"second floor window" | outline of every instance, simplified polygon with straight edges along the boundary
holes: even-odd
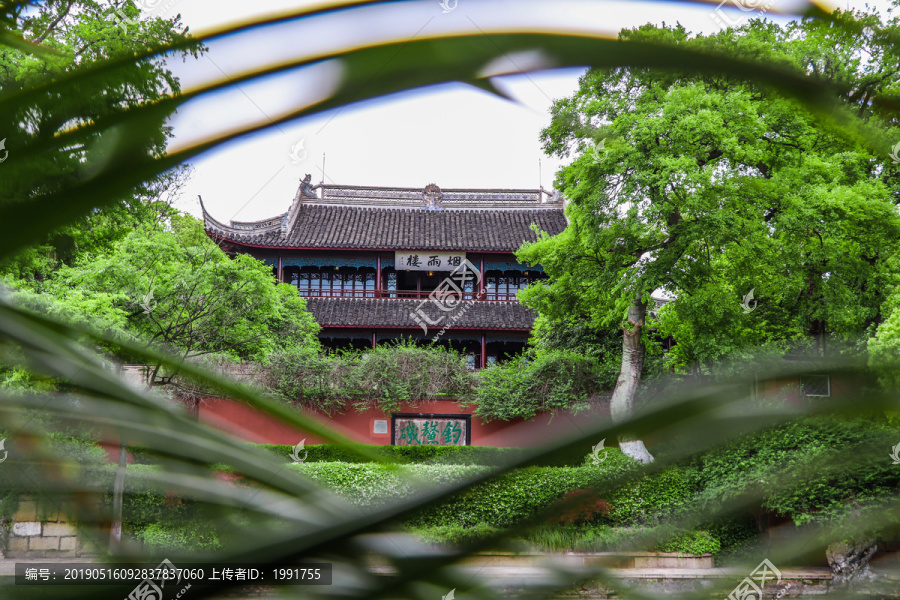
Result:
[[[492,271],[486,271],[485,280],[485,292],[489,299],[514,300],[518,290],[523,289],[532,282],[547,278],[543,273],[535,271],[529,271],[527,275],[523,272],[517,271]]]
[[[301,296],[316,297],[375,297],[375,270],[370,268],[330,267],[303,267],[298,269],[292,269],[289,275],[289,282],[298,289]]]

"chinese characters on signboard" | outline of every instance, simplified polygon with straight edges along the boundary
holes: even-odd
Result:
[[[395,269],[398,271],[404,270],[427,271],[450,271],[462,265],[466,259],[466,252],[457,253],[437,252],[427,251],[411,252],[407,251],[403,252],[397,251],[395,254]]]
[[[464,418],[442,417],[394,417],[394,444],[400,446],[429,445],[467,445],[467,426],[468,420]]]

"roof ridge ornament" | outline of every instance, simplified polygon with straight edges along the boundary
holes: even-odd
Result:
[[[423,189],[424,209],[427,210],[443,210],[441,203],[443,196],[443,194],[439,186],[434,183],[430,183]]]
[[[311,181],[311,174],[306,174],[304,178],[301,180],[299,192],[300,197],[311,199],[320,199],[314,191],[323,186],[321,185],[312,186]]]

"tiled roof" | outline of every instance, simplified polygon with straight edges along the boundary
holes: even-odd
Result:
[[[560,233],[567,226],[562,208],[512,208],[424,210],[420,208],[392,208],[314,204],[300,204],[290,218],[292,226],[288,232],[279,227],[271,227],[266,230],[230,230],[224,227],[211,227],[208,219],[206,229],[218,237],[249,245],[285,248],[305,248],[451,250],[513,252],[525,241],[537,239],[531,228],[532,223],[552,235]]]
[[[515,301],[469,301],[461,304],[451,311],[443,312],[434,302],[409,299],[341,298],[306,298],[307,305],[318,323],[325,328],[338,326],[416,328],[421,331],[421,327],[412,316],[420,309],[426,319],[436,323],[429,326],[429,334],[436,333],[447,324],[452,328],[509,329],[530,329],[533,325],[536,313]]]

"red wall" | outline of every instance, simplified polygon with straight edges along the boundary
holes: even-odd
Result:
[[[594,418],[609,418],[608,402],[597,404],[596,409],[578,414],[558,413],[554,416],[548,413],[543,413],[528,421],[519,420],[510,422],[495,421],[484,424],[474,415],[471,420],[471,444],[483,446],[517,447],[537,445],[583,426]],[[276,420],[241,402],[231,400],[207,399],[200,404],[199,420],[250,442],[294,445],[305,438],[308,445],[324,442],[315,436],[315,431],[299,431]],[[350,410],[345,413],[331,417],[317,411],[303,410],[313,419],[357,442],[370,444],[387,445],[391,444],[391,434],[372,434],[375,419],[386,419],[390,430],[391,413],[371,409],[364,412]],[[443,400],[402,406],[398,413],[455,414],[472,414],[472,410],[462,410],[455,401]]]

